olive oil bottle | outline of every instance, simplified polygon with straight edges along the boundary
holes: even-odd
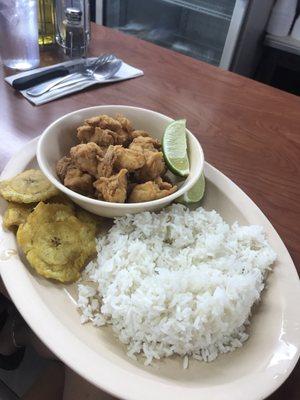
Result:
[[[55,0],[39,0],[38,3],[39,11],[38,16],[39,38],[39,45],[50,45],[55,43],[55,4]]]

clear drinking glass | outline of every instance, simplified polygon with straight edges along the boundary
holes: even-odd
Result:
[[[39,57],[38,34],[37,7],[37,0],[0,0],[0,52],[3,64],[8,67],[21,70],[25,70],[34,68],[38,66],[40,61]]]

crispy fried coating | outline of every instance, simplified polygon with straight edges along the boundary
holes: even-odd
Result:
[[[99,178],[95,183],[94,181],[94,186],[98,193],[98,198],[109,202],[124,203],[126,199],[127,195],[127,174],[129,172],[125,169],[121,169],[117,174],[112,176],[108,178],[104,177]]]
[[[96,178],[98,173],[97,170],[99,158],[103,156],[103,151],[96,143],[91,142],[84,144],[80,144],[71,148],[70,153],[71,158],[76,167],[77,167],[82,171],[90,174]]]
[[[116,160],[117,154],[116,156],[115,148],[120,146],[109,146],[104,156],[105,157],[99,158],[97,171],[99,179],[101,177],[110,177],[113,173],[114,165]]]
[[[77,280],[80,276],[80,271],[85,265],[96,253],[95,232],[91,229],[90,225],[80,221],[69,207],[61,204],[47,204],[40,202],[28,217],[26,222],[19,227],[17,234],[17,240],[31,266],[35,269],[37,273],[45,277],[57,280],[61,282],[69,282]]]
[[[160,150],[161,146],[157,138],[138,136],[140,137],[135,138],[129,146],[130,149],[140,152],[150,151],[155,152],[159,150]]]
[[[85,123],[91,126],[95,127],[99,127],[103,129],[108,129],[116,132],[122,129],[122,126],[120,122],[113,118],[107,115],[98,115],[100,116],[93,117],[85,120]]]
[[[159,140],[153,137],[147,132],[143,130],[135,130],[130,120],[121,114],[117,114],[114,118],[103,114],[85,120],[83,125],[77,128],[77,136],[81,144],[72,148],[69,156],[59,161],[57,165],[57,174],[66,186],[80,193],[112,202],[121,202],[128,201],[132,189],[138,184],[156,180],[165,174],[167,170],[161,150],[161,145]],[[118,191],[116,185],[121,182],[121,186]],[[123,169],[127,171],[124,175]]]
[[[133,203],[150,201],[162,198],[167,196],[173,193],[177,190],[177,186],[173,186],[167,182],[163,182],[161,178],[159,178],[154,181],[149,181],[141,184],[137,184],[133,189],[129,197],[129,202],[133,202]]]
[[[121,114],[117,114],[115,118],[121,125],[122,129],[129,133],[133,131],[133,127],[131,123],[128,118],[127,118]]]
[[[103,129],[99,127],[96,127],[94,133],[91,138],[90,141],[94,142],[100,146],[103,147],[108,147],[109,145],[113,145],[115,142],[115,132],[108,129]]]
[[[9,202],[6,210],[3,217],[3,225],[5,228],[14,230],[21,224],[26,222],[27,218],[36,205],[36,203],[24,204],[12,202]]]
[[[77,136],[78,140],[82,143],[87,143],[91,141],[92,141],[91,138],[93,135],[95,130],[94,127],[87,124],[85,124],[83,125],[78,127],[77,130]]]
[[[16,175],[13,179],[5,180],[0,182],[0,193],[5,200],[20,203],[31,203],[40,201],[45,200],[57,194],[58,194],[58,190],[53,186],[43,174],[40,170],[30,169]]]
[[[158,176],[162,176],[166,172],[166,168],[162,152],[156,152],[148,151],[144,152],[144,154],[146,162],[143,167],[135,172],[135,179],[139,182],[146,182],[150,180],[152,180],[158,177]]]
[[[77,167],[71,157],[64,157],[58,161],[56,165],[56,171],[58,176],[64,185],[70,189],[75,191],[83,195],[92,196],[94,192],[93,184],[94,178],[89,174],[83,171]],[[67,203],[64,201],[58,201],[58,203]]]
[[[128,119],[122,116],[118,115],[115,119],[109,116],[105,115],[101,115],[85,120],[85,124],[77,128],[77,136],[81,143],[93,142],[97,144],[102,147],[107,147],[110,145],[128,145],[131,140],[130,133],[132,129],[130,122]]]
[[[116,132],[115,139],[115,145],[122,145],[126,147],[128,146],[131,140],[130,135],[129,133],[122,129],[120,131]]]
[[[63,156],[56,164],[56,172],[61,182],[64,182],[65,177],[68,170],[68,169],[73,168],[75,167],[74,163],[71,158],[72,157]]]
[[[103,129],[99,127],[94,127],[87,125],[83,125],[77,129],[77,136],[81,143],[85,143],[92,142],[97,144],[98,146],[103,147],[107,147],[115,143],[115,132],[112,131],[108,129]]]
[[[94,192],[93,182],[94,180],[92,176],[87,173],[82,172],[79,168],[73,167],[75,168],[72,168],[68,169],[66,175],[64,179],[64,185],[70,189],[75,191],[81,194],[89,196],[93,196]]]
[[[122,169],[126,169],[130,172],[132,172],[139,169],[143,167],[146,161],[145,158],[144,154],[141,152],[136,151],[132,149],[128,149],[121,146],[115,146],[114,148],[116,156],[115,164],[115,168],[118,170]]]
[[[149,133],[143,130],[132,130],[134,131],[130,132],[130,136],[132,140],[138,137],[145,137],[149,136]]]

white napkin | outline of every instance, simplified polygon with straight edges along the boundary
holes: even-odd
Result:
[[[67,95],[73,93],[80,91],[90,86],[97,85],[104,83],[116,82],[141,76],[144,74],[143,71],[133,67],[123,62],[122,63],[121,67],[115,76],[102,82],[89,81],[85,82],[80,82],[77,84],[67,87],[55,90],[50,91],[38,97],[34,97],[27,94],[25,89],[19,92],[27,99],[31,102],[36,105],[41,105]],[[16,74],[5,78],[5,81],[11,85],[14,80],[28,75],[49,69],[54,66],[50,66],[37,69]],[[75,63],[77,61],[68,61],[55,65],[58,66],[69,66]]]

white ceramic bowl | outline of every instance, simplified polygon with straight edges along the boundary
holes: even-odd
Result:
[[[165,129],[172,119],[162,114],[146,109],[128,106],[114,105],[110,106],[99,106],[82,109],[68,114],[58,119],[45,129],[39,140],[37,150],[37,158],[39,166],[45,175],[57,188],[68,196],[77,204],[83,208],[95,214],[107,217],[113,217],[122,216],[129,213],[135,213],[145,211],[151,211],[159,209],[167,205],[187,191],[192,187],[200,176],[203,170],[204,160],[203,151],[198,141],[192,133],[187,130],[188,151],[190,163],[190,173],[176,192],[166,197],[152,201],[140,203],[111,203],[87,197],[73,191],[64,186],[59,180],[56,174],[55,168],[57,161],[69,152],[70,148],[78,143],[76,136],[76,128],[86,119],[96,115],[105,114],[113,116],[119,112],[131,120],[135,129],[147,130],[151,135],[161,140]]]

